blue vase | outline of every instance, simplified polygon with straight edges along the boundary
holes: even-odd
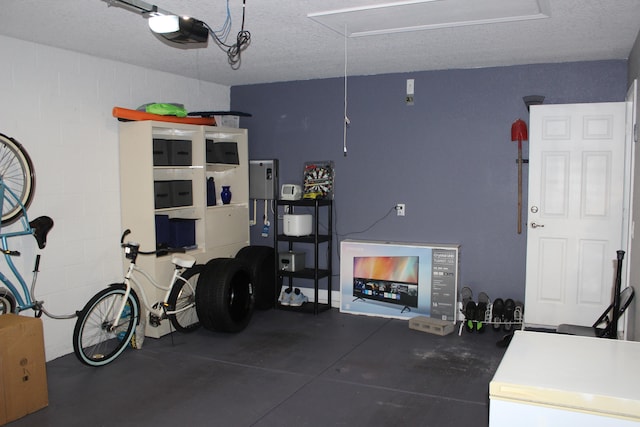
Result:
[[[232,196],[232,194],[230,190],[230,186],[222,186],[221,199],[224,205],[225,204],[229,204],[231,200]]]

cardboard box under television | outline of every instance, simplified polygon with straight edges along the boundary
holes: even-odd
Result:
[[[350,240],[341,241],[340,282],[340,312],[404,319],[422,316],[448,322],[455,323],[456,316],[459,260],[460,245],[450,244],[431,244]]]
[[[48,396],[42,319],[11,314],[0,315],[0,425],[10,422],[48,406]]]

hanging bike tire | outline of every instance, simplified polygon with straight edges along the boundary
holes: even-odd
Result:
[[[16,309],[16,302],[14,297],[9,290],[4,288],[0,288],[0,315],[11,313],[14,313]]]
[[[1,221],[2,225],[8,225],[14,222],[23,215],[22,208],[27,209],[32,201],[35,189],[35,173],[32,161],[24,148],[19,142],[12,138],[0,133],[0,177],[4,185],[5,189],[2,205],[2,212]]]
[[[217,258],[209,261],[206,265],[198,280],[196,296],[196,310],[202,326],[206,329],[214,331],[235,333],[244,330],[249,323],[253,313],[254,301],[250,277],[250,273],[247,268],[241,261],[234,258]]]
[[[255,245],[253,246],[247,246],[243,248],[236,254],[236,258],[244,262],[251,274],[251,282],[253,286],[255,305],[255,309],[266,310],[274,307],[276,291],[275,288],[275,251],[273,247]]]

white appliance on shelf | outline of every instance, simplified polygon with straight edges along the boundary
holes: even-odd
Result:
[[[285,214],[283,217],[283,229],[284,235],[289,236],[306,236],[312,234],[312,214]]]
[[[300,185],[292,184],[283,184],[281,188],[281,200],[300,200],[302,197],[302,189]]]

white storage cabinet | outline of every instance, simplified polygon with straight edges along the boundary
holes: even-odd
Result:
[[[121,212],[122,229],[131,229],[128,239],[139,243],[142,250],[153,250],[156,246],[156,215],[166,215],[170,218],[190,219],[195,220],[195,244],[186,252],[195,257],[198,263],[204,264],[212,258],[233,257],[242,248],[249,245],[248,172],[248,142],[246,129],[191,125],[150,121],[121,122],[119,127]],[[155,278],[159,284],[166,285],[170,279],[173,268],[169,256],[140,256],[137,263]],[[207,144],[211,150],[213,144],[222,144],[226,147],[237,145],[237,161],[207,163]],[[171,182],[178,182],[175,206],[162,202],[156,203],[158,187]],[[173,152],[174,161],[168,165],[165,156],[172,156],[170,147],[166,152],[156,146],[156,161],[154,166],[154,140],[181,141],[176,144],[179,152]],[[166,319],[158,328],[147,326],[146,336],[159,337],[170,332],[169,323]],[[210,176],[215,179],[216,201],[215,206],[207,206],[207,188],[206,181]],[[144,285],[150,303],[160,300],[164,293],[149,284]],[[223,186],[229,186],[232,193],[231,203],[223,205],[220,195]],[[128,267],[128,261],[123,257],[123,265]],[[190,150],[190,161],[185,161],[189,156],[185,153]]]

